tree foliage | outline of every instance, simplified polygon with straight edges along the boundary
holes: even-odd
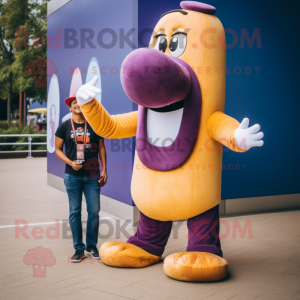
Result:
[[[28,2],[28,18],[24,25],[20,26],[16,33],[15,40],[16,55],[13,66],[14,72],[18,74],[15,83],[18,89],[26,92],[27,97],[41,102],[46,100],[47,74],[47,47],[46,43],[47,31],[47,2],[50,0],[34,0]]]
[[[12,97],[18,97],[19,91],[26,91],[27,100],[31,98],[40,102],[46,101],[46,92],[47,76],[46,67],[47,49],[46,45],[47,25],[47,4],[48,0],[0,0],[0,98],[8,100],[8,116]]]

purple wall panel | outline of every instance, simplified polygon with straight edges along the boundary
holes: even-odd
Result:
[[[74,69],[78,67],[81,73],[83,85],[85,83],[90,61],[93,57],[97,59],[101,73],[102,103],[110,114],[126,113],[136,109],[124,92],[120,80],[120,68],[124,58],[135,48],[127,43],[122,44],[122,37],[121,28],[126,34],[131,28],[136,28],[135,32],[129,38],[137,45],[137,0],[117,0],[111,1],[105,0],[73,0],[62,7],[48,17],[48,60],[52,60],[57,70],[57,76],[59,84],[60,100],[60,121],[69,111],[63,100],[69,96],[71,81]],[[130,189],[134,146],[130,149],[123,147],[125,140],[114,141],[121,147],[112,147],[112,140],[106,140],[108,151],[108,173],[109,179],[107,184],[100,193],[127,204],[133,205]],[[47,152],[47,172],[63,178],[65,165],[55,157],[55,153]],[[87,29],[86,34],[94,34],[90,44],[86,43],[82,44],[83,38],[82,29]],[[117,38],[116,44],[106,49],[101,43],[110,44],[114,34]],[[98,40],[98,33],[105,28],[112,30],[116,34],[107,32]],[[58,32],[61,32],[61,39],[57,42],[55,38],[51,40],[51,36],[58,37]],[[73,43],[67,36],[67,32],[74,34]],[[130,143],[134,144],[134,139],[130,139]],[[48,91],[50,78],[48,75]],[[120,164],[120,169],[116,168]]]

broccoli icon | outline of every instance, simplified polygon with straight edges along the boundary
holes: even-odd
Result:
[[[89,159],[84,163],[83,168],[86,170],[90,170],[90,174],[91,178],[95,178],[98,179],[99,177],[99,172],[100,174],[99,167],[99,163],[98,158],[94,157],[91,159]]]
[[[26,265],[32,265],[33,267],[33,276],[36,277],[45,277],[46,275],[46,270],[47,266],[52,266],[55,264],[56,260],[52,253],[52,251],[41,246],[39,246],[34,249],[32,249],[28,250],[27,254],[25,255],[23,260]]]
[[[40,56],[35,59],[30,59],[27,65],[25,66],[24,70],[25,74],[34,76],[35,83],[35,87],[38,88],[43,88],[47,87],[47,72],[49,76],[51,76],[57,73],[57,69],[54,65],[53,61]],[[48,65],[48,70],[47,67],[47,63]]]

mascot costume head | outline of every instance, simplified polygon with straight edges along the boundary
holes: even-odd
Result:
[[[86,118],[97,134],[106,138],[123,138],[136,136],[136,150],[131,188],[133,200],[141,212],[137,233],[126,242],[105,242],[100,249],[100,257],[105,264],[118,267],[144,267],[158,262],[162,256],[172,228],[172,221],[187,219],[188,233],[188,246],[185,252],[176,253],[164,258],[164,271],[170,277],[185,281],[217,281],[226,278],[228,265],[222,253],[219,237],[219,205],[221,198],[222,144],[234,151],[243,152],[255,146],[262,146],[262,133],[258,124],[248,128],[249,121],[246,117],[241,124],[236,120],[224,114],[225,89],[226,49],[224,29],[218,18],[214,16],[216,9],[210,5],[193,1],[182,1],[180,9],[168,12],[163,15],[154,29],[149,48],[141,48],[130,53],[124,60],[121,78],[122,85],[129,98],[139,106],[138,111],[119,115],[110,115],[95,98],[96,94],[102,92],[95,86],[97,78],[82,86],[78,91],[76,97]]]

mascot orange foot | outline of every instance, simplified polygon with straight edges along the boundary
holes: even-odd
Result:
[[[172,278],[183,281],[201,282],[218,281],[222,280],[226,277],[228,270],[228,265],[226,260],[216,255],[204,252],[180,252],[167,256],[164,261],[164,270],[167,275]]]
[[[185,281],[199,282],[218,281],[222,280],[226,277],[228,269],[228,265],[225,259],[213,254],[202,252],[181,252],[170,255],[165,258],[163,267],[166,274],[170,277],[178,280]],[[160,261],[161,257],[150,254],[141,248],[129,243],[119,242],[107,242],[101,245],[99,252],[102,262],[109,266],[118,267],[140,268],[148,266]]]
[[[128,243],[122,242],[107,242],[102,244],[99,252],[102,262],[109,266],[120,267],[142,268],[153,264],[159,261],[162,257],[155,256],[136,246]]]
[[[75,95],[85,117],[98,135],[110,139],[128,138],[136,136],[136,148],[131,186],[132,197],[141,214],[136,234],[125,243],[115,242],[107,242],[100,247],[100,254],[103,262],[108,265],[119,267],[145,267],[159,261],[163,253],[172,229],[172,221],[187,220],[188,232],[188,246],[185,252],[171,255],[166,258],[164,264],[164,272],[172,278],[185,281],[215,281],[225,279],[227,272],[227,262],[223,259],[219,236],[219,204],[221,200],[222,144],[237,152],[244,152],[253,147],[263,146],[262,135],[259,124],[248,128],[249,119],[245,118],[241,123],[224,113],[225,97],[226,59],[226,46],[224,29],[218,18],[214,16],[216,9],[209,5],[193,1],[181,1],[181,8],[165,13],[161,18],[154,29],[149,48],[143,48],[132,51],[125,59],[122,65],[121,80],[124,91],[131,100],[138,105],[138,111],[111,116],[94,96],[101,91],[95,87],[97,78],[82,86]]]

